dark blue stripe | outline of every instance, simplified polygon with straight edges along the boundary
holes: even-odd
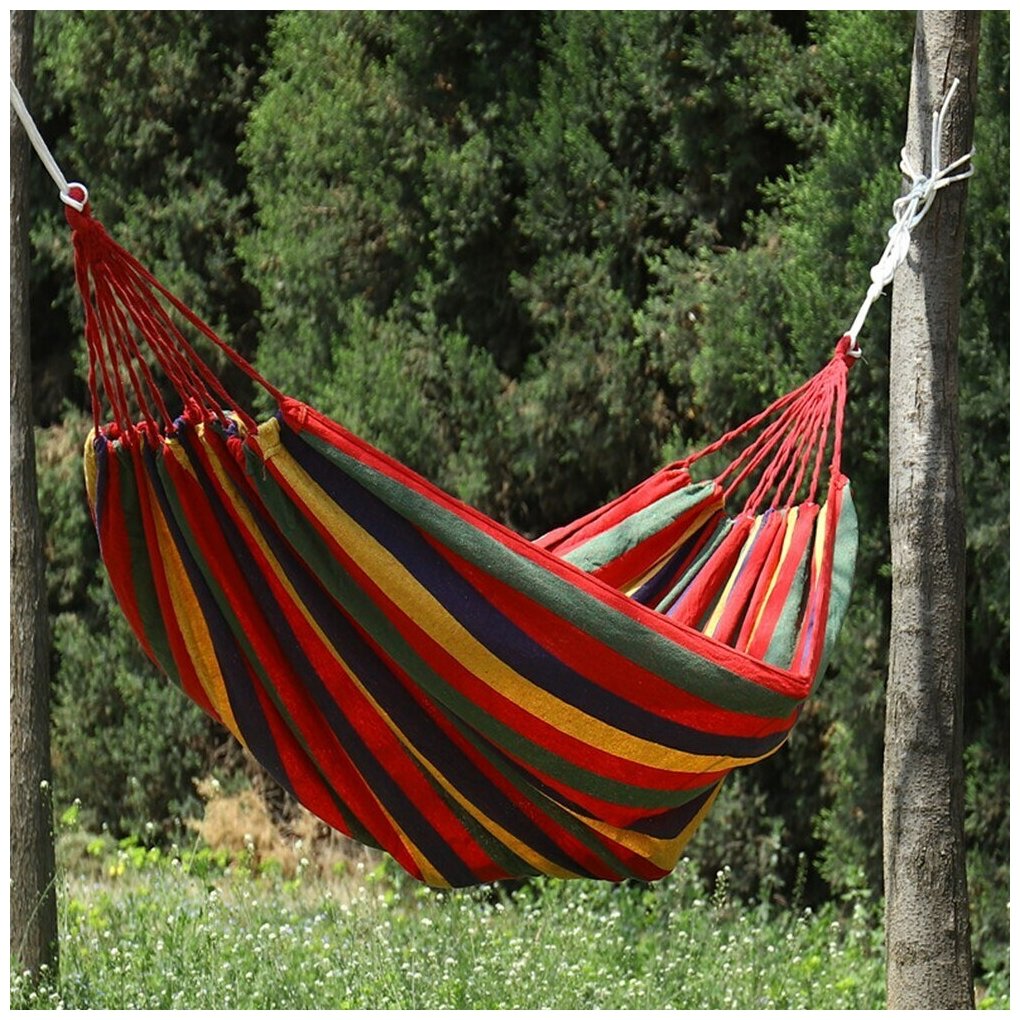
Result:
[[[674,552],[656,574],[642,585],[632,596],[635,601],[643,605],[654,606],[665,596],[689,566],[688,559],[693,559],[704,542],[710,539],[716,528],[718,519],[721,515],[717,513],[711,515],[697,531]]]
[[[656,838],[668,840],[676,838],[690,825],[706,803],[724,780],[720,779],[685,803],[660,814],[642,820],[632,825],[634,831]]]
[[[380,799],[397,824],[422,851],[445,879],[455,885],[477,881],[467,865],[439,835],[429,821],[371,750],[305,655],[279,604],[267,587],[257,562],[239,532],[230,525],[224,509],[223,536],[250,589],[255,596],[294,675],[312,698],[327,724],[372,792]],[[180,437],[192,460],[198,481],[211,505],[220,505],[220,497],[195,456],[192,446],[197,441],[187,434]],[[237,466],[225,444],[216,449],[216,431],[207,426],[205,444],[209,455],[217,458],[237,482],[244,483],[237,475]],[[261,531],[273,539],[274,551],[284,550],[275,527],[268,527],[264,513],[245,493],[246,503],[258,522]],[[354,647],[355,639],[350,631],[350,645]],[[308,576],[308,568],[303,566],[300,572]],[[293,555],[285,553],[294,565]],[[343,645],[345,655],[351,648]]]
[[[511,668],[556,697],[614,727],[663,746],[695,754],[754,758],[768,753],[783,741],[785,732],[758,737],[724,736],[699,730],[645,710],[574,671],[509,620],[454,568],[407,520],[349,477],[338,464],[320,454],[294,431],[281,425],[280,434],[284,447],[337,505],[394,555],[471,634]]]
[[[95,527],[99,538],[99,523],[104,517],[106,506],[108,485],[107,481],[109,449],[109,442],[100,431],[93,440],[93,447],[95,452],[96,474],[96,486],[93,512]]]
[[[278,756],[268,727],[251,684],[246,658],[230,629],[179,525],[177,515],[166,494],[153,449],[146,445],[143,454],[143,462],[177,550],[201,608],[203,617],[209,630],[218,664],[225,681],[232,712],[247,745],[254,755],[280,785],[289,792],[293,792]]]

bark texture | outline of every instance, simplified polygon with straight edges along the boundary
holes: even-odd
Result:
[[[50,783],[48,617],[42,563],[32,411],[28,281],[29,260],[27,186],[30,150],[24,130],[11,112],[11,427],[11,672],[10,711],[11,793],[10,819],[11,909],[10,952],[13,965],[37,974],[42,964],[56,968],[57,930]],[[33,11],[11,12],[11,75],[27,103],[31,76]]]
[[[958,415],[958,337],[966,184],[957,183],[939,193],[926,219],[915,230],[909,257],[895,276],[892,309],[890,404],[890,526],[892,557],[892,620],[886,716],[883,819],[884,829],[888,1008],[974,1008],[963,825],[962,702],[965,543]],[[917,19],[906,148],[914,165],[928,172],[932,111],[939,108],[955,77],[961,79],[941,145],[944,165],[972,147],[980,14],[961,11],[921,11]]]

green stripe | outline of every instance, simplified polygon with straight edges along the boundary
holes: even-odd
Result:
[[[592,572],[606,565],[660,532],[683,514],[702,503],[710,500],[716,492],[715,482],[696,483],[666,495],[647,507],[633,514],[610,529],[596,536],[565,554],[563,558],[586,572]]]
[[[146,639],[161,669],[177,686],[183,686],[175,662],[156,587],[153,560],[159,557],[158,546],[150,547],[146,539],[138,482],[131,451],[122,444],[107,443],[107,455],[117,457],[120,503],[123,515],[136,607]]]
[[[765,718],[784,719],[801,702],[733,673],[670,640],[521,555],[427,497],[360,462],[313,435],[304,432],[301,439],[400,514],[459,555],[583,630],[631,661],[681,689],[724,709]]]
[[[803,618],[802,596],[809,564],[813,554],[813,535],[809,537],[796,568],[790,589],[783,603],[783,608],[777,621],[763,659],[768,662],[781,668],[790,668],[794,656]],[[817,529],[817,517],[814,525]]]
[[[306,564],[315,564],[317,579],[328,592],[419,686],[438,702],[496,745],[532,766],[566,784],[612,803],[641,808],[663,809],[684,803],[688,792],[651,790],[597,775],[568,761],[492,716],[440,676],[424,661],[399,632],[392,621],[338,562],[308,520],[284,491],[267,475],[256,469],[251,478],[264,505]]]
[[[812,687],[812,692],[822,676],[837,639],[849,606],[857,555],[858,541],[858,521],[850,484],[843,486],[841,504],[834,545],[833,565],[829,599],[829,605],[823,653]]]

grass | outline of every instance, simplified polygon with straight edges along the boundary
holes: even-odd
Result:
[[[726,871],[709,892],[685,860],[670,877],[654,885],[538,881],[512,893],[494,887],[442,893],[403,880],[389,864],[340,866],[317,874],[302,861],[294,873],[207,849],[152,851],[134,842],[92,841],[83,846],[77,866],[65,868],[60,897],[60,972],[33,984],[15,969],[11,985],[12,1008],[165,1009],[440,1009],[882,1008],[885,998],[879,921],[861,904],[841,918],[833,907],[818,912],[738,905],[726,893]]]

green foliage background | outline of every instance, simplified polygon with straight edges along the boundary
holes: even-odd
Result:
[[[740,422],[818,367],[859,306],[896,197],[914,27],[908,12],[357,12],[220,15],[194,12],[40,13],[35,109],[68,174],[87,181],[106,225],[272,379],[475,505],[530,535],[541,532],[628,487],[659,464]],[[132,643],[100,576],[73,449],[87,430],[67,232],[42,171],[34,213],[36,392],[52,611],[56,619],[54,740],[58,791],[122,834],[152,820],[168,826],[194,809],[191,779],[215,766],[222,737],[153,672]],[[881,762],[889,587],[886,522],[887,304],[878,305],[863,336],[867,360],[854,372],[846,454],[863,528],[856,592],[838,652],[787,750],[731,782],[691,851],[709,873],[730,864],[735,893],[789,896],[799,873],[813,901],[881,895]],[[976,135],[978,173],[969,184],[961,361],[968,570],[966,725],[971,896],[980,965],[1008,968],[1008,377],[1008,14],[984,15]]]

